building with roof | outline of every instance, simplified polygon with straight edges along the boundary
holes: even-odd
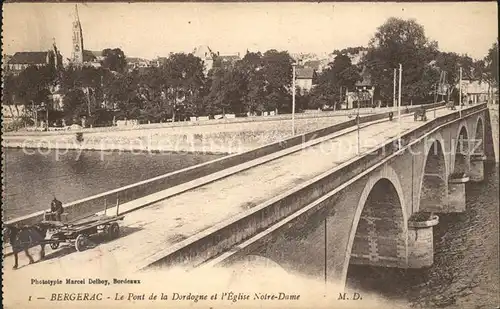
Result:
[[[146,59],[135,57],[128,57],[126,58],[127,66],[128,70],[131,71],[137,69],[141,69],[151,67],[152,65],[151,61],[150,61]]]
[[[362,80],[355,83],[355,87],[358,89],[368,90],[372,90],[373,87],[371,79],[371,76],[366,67],[363,67],[363,68],[360,74],[362,78]]]
[[[99,67],[102,60],[103,61],[105,57],[103,55],[103,51],[96,51],[84,50],[83,53],[83,63],[86,64]]]
[[[217,59],[218,59],[222,62],[220,63],[229,64],[233,64],[238,61],[241,60],[240,54],[239,52],[235,54],[225,55],[220,55],[220,54],[218,51],[216,58]]]
[[[192,54],[202,60],[204,64],[204,72],[205,76],[213,67],[214,61],[214,59],[217,54],[213,52],[211,48],[208,46],[204,45],[200,45],[194,49]]]
[[[217,61],[217,65],[233,64],[239,60],[241,60],[240,53],[238,52],[234,54],[222,54],[218,51],[216,52],[208,46],[204,45],[200,45],[194,49],[192,54],[202,60],[204,64],[204,74],[206,75],[214,66]]]
[[[5,71],[7,68],[7,66],[9,62],[12,57],[12,55],[3,54],[2,59],[2,69]]]
[[[157,57],[150,61],[150,65],[153,67],[159,67],[163,65],[167,62],[168,58],[169,57]]]
[[[314,69],[310,67],[304,67],[297,67],[296,72],[296,85],[299,89],[299,92],[302,94],[309,91],[313,88],[313,80],[316,73]]]
[[[317,73],[320,68],[321,64],[321,61],[319,60],[308,60],[304,62],[304,66],[307,67],[314,69]]]
[[[498,89],[489,83],[485,81],[475,80],[462,80],[462,92],[463,96],[461,101],[466,104],[471,103],[475,104],[481,102],[485,102],[489,101],[498,90]],[[459,83],[457,83],[456,88],[459,89],[460,87]]]
[[[354,91],[347,92],[347,98],[345,104],[343,104],[343,108],[351,109],[352,108],[356,108],[358,104],[362,107],[372,107],[374,103],[374,96],[375,88],[372,82],[371,77],[366,67],[363,67],[361,74],[362,80],[355,83],[355,87]]]
[[[57,69],[62,67],[62,56],[58,50],[55,41],[51,50],[43,51],[29,51],[17,52],[8,59],[5,65],[5,71],[14,74],[18,74],[25,69],[30,66],[40,67],[45,66],[52,66]]]

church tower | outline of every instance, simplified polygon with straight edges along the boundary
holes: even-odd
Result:
[[[81,25],[79,18],[78,13],[77,5],[75,3],[75,19],[73,23],[73,44],[72,59],[73,63],[79,64],[83,64],[83,53],[84,49],[83,42],[83,37]]]

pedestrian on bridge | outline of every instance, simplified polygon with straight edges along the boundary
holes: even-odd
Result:
[[[57,200],[57,199],[54,195],[54,197],[51,203],[51,214],[54,221],[61,221],[61,216],[64,211],[64,209],[61,201]]]

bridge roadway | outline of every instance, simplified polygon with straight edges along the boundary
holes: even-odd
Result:
[[[61,247],[53,252],[47,245],[47,257],[44,261],[25,267],[28,260],[20,253],[20,269],[12,271],[13,257],[9,255],[4,261],[4,287],[15,287],[17,282],[24,282],[36,274],[57,274],[57,277],[74,275],[79,276],[95,273],[104,276],[120,276],[137,271],[151,257],[183,240],[238,214],[334,167],[357,156],[357,131],[352,127],[322,138],[305,143],[291,153],[289,148],[270,155],[272,160],[194,188],[155,203],[147,207],[128,213],[120,224],[122,236],[118,239],[105,243],[100,243],[95,247],[82,252],[75,252],[72,247]],[[387,140],[396,137],[398,130],[398,121],[396,117],[391,123],[385,119],[365,124],[359,132],[362,152],[372,149]],[[405,132],[421,126],[426,122],[414,121],[412,113],[402,117],[401,128]],[[140,201],[134,201],[120,206],[120,210],[131,210]],[[443,108],[437,110],[436,115],[441,116],[453,112]],[[37,249],[32,249],[35,259],[39,258]],[[428,111],[428,118],[433,120],[433,111]],[[260,162],[246,162],[248,166]],[[165,191],[172,192],[176,187]],[[255,160],[266,160],[266,157]],[[201,179],[196,180],[201,183]]]

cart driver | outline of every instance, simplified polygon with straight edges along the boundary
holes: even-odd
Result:
[[[51,203],[51,210],[53,217],[55,221],[61,221],[61,215],[64,211],[64,209],[62,203],[54,197],[54,198]]]

